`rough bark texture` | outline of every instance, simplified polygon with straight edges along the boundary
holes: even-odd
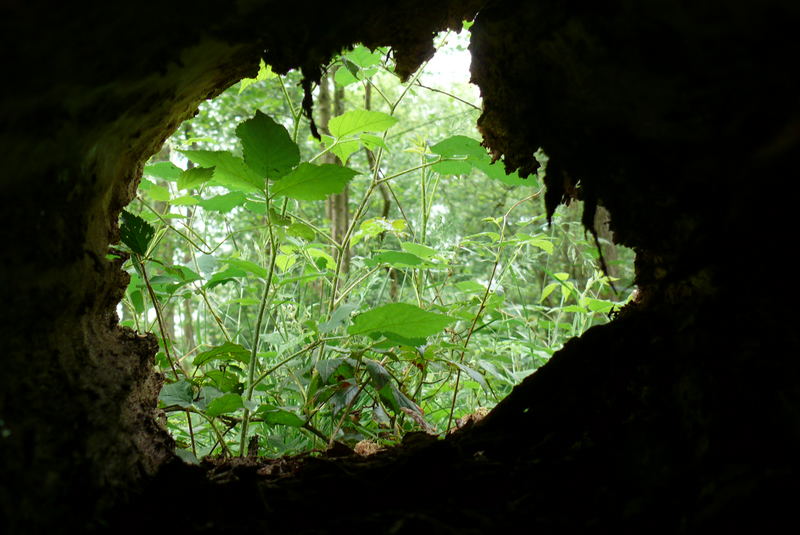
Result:
[[[764,531],[790,517],[798,492],[800,432],[800,341],[792,325],[793,303],[791,271],[783,253],[795,227],[791,187],[800,146],[800,86],[796,72],[800,4],[786,0],[706,2],[642,1],[427,2],[408,0],[379,4],[350,0],[311,10],[301,4],[250,0],[233,4],[141,2],[122,4],[7,2],[0,9],[0,34],[6,74],[0,104],[0,140],[6,163],[0,188],[0,241],[3,245],[0,339],[5,344],[0,389],[0,530],[8,534],[109,526],[120,532],[161,529],[210,532],[500,532],[516,530],[554,532],[705,532],[716,529]],[[613,322],[572,341],[479,424],[442,442],[409,438],[407,448],[371,458],[188,467],[171,457],[172,442],[158,422],[156,400],[160,379],[152,370],[155,340],[118,327],[114,310],[127,282],[119,260],[106,260],[107,248],[118,239],[117,214],[134,194],[143,163],[201,102],[255,71],[262,53],[278,72],[299,66],[313,80],[331,55],[351,43],[395,46],[401,71],[408,73],[432,52],[431,33],[459,23],[483,6],[473,29],[473,80],[482,88],[485,110],[479,124],[487,146],[511,168],[534,169],[533,152],[541,145],[550,155],[547,199],[551,210],[568,194],[585,198],[590,225],[598,202],[610,210],[616,239],[636,248],[640,298]]]

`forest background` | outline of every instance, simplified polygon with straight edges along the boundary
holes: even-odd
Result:
[[[323,449],[337,441],[369,451],[398,442],[408,430],[443,435],[486,412],[571,338],[608,319],[630,297],[633,252],[612,244],[607,211],[599,209],[595,224],[599,242],[581,226],[579,201],[559,210],[548,225],[541,198],[547,155],[540,150],[536,155],[542,166],[537,177],[510,174],[483,149],[475,126],[481,107],[478,89],[469,84],[468,22],[461,33],[439,34],[437,55],[404,83],[394,74],[391,50],[356,47],[333,59],[315,92],[315,122],[322,140],[315,139],[302,109],[303,94],[298,71],[279,76],[263,63],[256,78],[245,79],[203,106],[196,117],[182,125],[145,167],[137,198],[121,216],[122,254],[132,279],[119,309],[122,325],[158,337],[157,367],[166,377],[159,399],[180,455],[190,463],[208,455],[283,455]]]

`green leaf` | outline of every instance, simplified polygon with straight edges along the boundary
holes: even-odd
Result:
[[[381,112],[366,110],[354,110],[333,118],[329,122],[329,129],[332,135],[339,138],[364,132],[383,132],[392,126],[397,122],[396,118]]]
[[[187,195],[188,196],[177,197],[179,198],[172,199],[171,204],[175,206],[191,206],[199,204],[200,200],[195,197]]]
[[[294,143],[285,127],[277,123],[273,119],[257,110],[254,117],[239,124],[236,130],[236,135],[241,139],[245,163],[260,176],[273,179],[277,179],[284,176],[300,162],[300,154],[298,146]]]
[[[254,274],[261,278],[266,279],[268,275],[267,269],[253,262],[237,258],[226,258],[224,259],[220,259],[220,261],[229,265]]]
[[[555,282],[557,283],[551,283],[549,284],[543,289],[542,294],[539,300],[540,303],[544,301],[557,287],[560,287],[560,283]]]
[[[362,45],[359,45],[349,52],[345,54],[345,57],[356,65],[361,68],[365,68],[380,64],[382,60],[382,55],[377,51],[372,51],[368,48]]]
[[[153,200],[161,202],[169,202],[171,196],[169,190],[165,187],[153,184],[148,190],[147,193]]]
[[[212,361],[217,360],[225,361],[234,360],[247,364],[250,360],[251,352],[240,345],[225,341],[222,345],[200,353],[193,359],[193,366],[200,366]]]
[[[336,262],[331,255],[319,249],[313,248],[308,248],[307,251],[313,260],[314,259],[319,269],[335,269],[336,265]]]
[[[363,335],[371,333],[391,332],[409,338],[423,338],[437,333],[443,330],[446,326],[455,321],[455,318],[440,314],[428,312],[414,305],[403,303],[393,303],[384,305],[358,315],[353,319],[353,323],[348,330],[349,334],[356,335]]]
[[[199,201],[199,205],[206,210],[224,213],[230,212],[235,207],[243,205],[246,200],[246,196],[242,193],[238,192],[232,192],[225,194],[216,196]]]
[[[221,272],[214,273],[205,285],[205,288],[211,289],[219,285],[234,281],[238,278],[243,278],[247,277],[247,273],[243,270],[234,267],[230,267]]]
[[[142,218],[123,210],[121,214],[120,239],[127,246],[135,253],[144,257],[146,253],[150,243],[155,234],[155,229]]]
[[[179,168],[170,162],[158,162],[153,164],[145,166],[143,170],[144,175],[169,181],[177,181],[183,171]]]
[[[344,141],[337,143],[331,148],[331,152],[337,156],[343,164],[346,164],[349,157],[361,148],[361,143],[357,140],[352,140],[348,141]]]
[[[437,254],[436,250],[428,246],[411,242],[401,242],[401,246],[403,250],[407,252],[415,255],[424,259],[428,260]]]
[[[433,171],[443,175],[458,175],[467,174],[471,172],[473,165],[468,161],[452,160],[450,161],[444,161],[434,164],[431,168]]]
[[[392,379],[391,375],[388,372],[380,363],[371,359],[366,359],[365,357],[364,361],[372,382],[376,390],[380,390],[387,384],[391,383]]]
[[[293,266],[296,262],[296,257],[297,256],[293,255],[280,254],[276,256],[275,265],[279,268],[281,272],[285,272]]]
[[[601,313],[605,314],[611,311],[615,305],[612,301],[600,300],[592,298],[587,298],[586,305],[591,312]]]
[[[373,266],[381,264],[387,264],[396,268],[406,268],[425,267],[430,266],[423,259],[411,253],[395,251],[385,251],[374,255],[371,259],[366,262],[368,266]]]
[[[486,287],[483,285],[473,281],[462,281],[455,284],[456,288],[467,293],[485,293]]]
[[[257,409],[256,414],[258,417],[262,418],[265,423],[273,425],[284,425],[292,427],[302,427],[305,423],[305,421],[294,413],[282,408],[266,404],[264,404]]]
[[[177,188],[183,190],[196,188],[209,180],[213,177],[214,171],[214,167],[194,167],[182,172],[177,181]]]
[[[225,393],[235,391],[241,393],[242,384],[239,379],[235,374],[226,371],[216,370],[208,370],[204,375],[205,379],[213,384],[216,388]]]
[[[373,151],[378,148],[388,149],[384,141],[381,137],[370,134],[363,133],[359,137],[362,143],[365,147],[371,151]]]
[[[255,78],[245,78],[241,80],[239,91],[239,95],[250,86],[259,81],[262,81],[277,77],[277,75],[272,71],[271,66],[265,64],[264,59],[260,60],[259,70]]]
[[[349,181],[358,173],[351,169],[331,164],[314,165],[307,163],[301,163],[297,168],[274,185],[271,192],[274,197],[284,196],[300,200],[323,200],[330,194],[342,192]]]
[[[346,87],[354,83],[358,83],[358,78],[354,75],[346,68],[338,68],[334,76],[334,80],[336,84],[342,87]]]
[[[211,417],[215,417],[224,414],[232,413],[239,409],[244,408],[244,403],[241,395],[234,393],[227,393],[211,401],[205,411],[206,414]]]
[[[479,372],[461,363],[455,362],[454,361],[451,363],[455,365],[480,385],[487,394],[492,393],[490,388],[484,376]]]
[[[319,328],[319,332],[324,334],[333,331],[349,322],[351,313],[357,308],[357,305],[351,304],[342,304],[334,311],[329,321],[320,323],[318,327]]]
[[[188,150],[180,152],[193,162],[202,167],[214,167],[213,182],[234,191],[251,192],[262,192],[264,187],[264,177],[252,169],[241,159],[226,151]]]
[[[295,222],[290,225],[287,231],[289,235],[300,238],[307,241],[313,241],[316,236],[316,233],[313,228],[303,223]]]
[[[346,379],[354,377],[355,371],[353,365],[347,361],[353,359],[337,358],[333,359],[325,359],[318,361],[315,366],[323,383],[328,383],[331,379],[338,380],[342,378]]]
[[[159,395],[159,400],[166,406],[177,405],[183,407],[188,407],[192,405],[193,395],[192,385],[183,379],[170,384],[166,384],[163,386]]]
[[[485,148],[481,146],[479,141],[466,136],[458,135],[444,139],[430,148],[431,152],[446,158],[470,156],[472,160],[477,161],[483,160],[487,161],[491,160]]]

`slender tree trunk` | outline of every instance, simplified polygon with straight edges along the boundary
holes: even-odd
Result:
[[[335,85],[331,96],[331,87],[335,70],[323,76],[320,83],[320,89],[317,106],[319,110],[319,122],[320,130],[330,136],[328,125],[331,117],[341,115],[344,111],[344,88]],[[342,193],[330,195],[326,201],[326,214],[330,221],[331,236],[337,243],[341,244],[349,226],[349,191],[347,185]],[[344,256],[342,260],[342,272],[346,274],[349,270],[350,258],[350,247],[340,250]],[[333,153],[328,153],[323,156],[323,163],[343,165],[347,162],[341,162]],[[338,255],[340,251],[334,251]]]

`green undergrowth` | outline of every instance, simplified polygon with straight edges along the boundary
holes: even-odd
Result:
[[[124,326],[156,333],[160,346],[156,364],[166,377],[159,399],[181,456],[192,461],[207,455],[282,455],[324,448],[334,440],[352,445],[364,440],[390,446],[412,429],[442,435],[457,427],[459,418],[497,403],[513,386],[548,360],[564,341],[607,319],[628,297],[611,291],[608,277],[598,270],[598,250],[580,225],[576,207],[566,209],[548,226],[543,215],[541,179],[547,155],[537,152],[543,170],[527,179],[506,172],[481,145],[474,126],[480,107],[474,88],[454,80],[441,90],[441,78],[426,79],[426,64],[404,85],[394,77],[390,50],[358,47],[337,57],[328,69],[344,111],[331,118],[320,143],[308,134],[295,72],[279,77],[264,64],[256,78],[244,80],[207,105],[196,119],[186,124],[146,166],[137,199],[121,216],[121,235],[131,281],[120,309]],[[618,288],[630,289],[632,253],[607,243]],[[347,191],[346,226],[332,232],[330,197]],[[443,53],[457,54],[464,41],[448,34]]]

